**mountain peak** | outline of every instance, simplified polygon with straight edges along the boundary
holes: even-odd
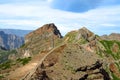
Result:
[[[87,28],[83,26],[81,29],[85,30],[89,30]]]
[[[62,38],[62,36],[60,32],[57,28],[54,23],[49,23],[51,24],[46,24],[34,31],[26,35],[25,39],[25,43],[28,45],[24,45],[26,46],[22,48],[24,49],[27,48],[27,52],[32,52],[34,54],[39,53],[41,51],[49,50],[53,48],[60,43],[56,42],[61,39],[59,38]],[[25,51],[26,53],[26,49],[23,53],[23,55]],[[31,53],[28,54],[31,55]]]
[[[82,28],[78,30],[83,31],[88,33],[91,32],[92,33],[90,30],[85,27],[82,27]]]
[[[60,32],[57,28],[54,23],[49,23],[51,24],[46,24],[34,31],[26,35],[26,39],[30,38],[36,35],[41,35],[46,34],[53,35],[57,37],[62,38],[62,36]]]
[[[57,29],[57,28],[54,23],[48,23],[50,24],[46,24],[36,30],[42,30],[40,29],[46,30],[50,30]]]

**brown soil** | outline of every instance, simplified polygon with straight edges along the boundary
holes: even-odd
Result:
[[[26,74],[37,66],[39,62],[46,53],[40,53],[36,55],[35,55],[29,63],[24,66],[18,68],[14,71],[11,71],[9,77],[8,75],[7,79],[12,80],[18,80],[25,76]]]
[[[115,74],[116,76],[120,78],[120,73],[118,69],[114,63],[111,63],[109,66],[111,72]]]

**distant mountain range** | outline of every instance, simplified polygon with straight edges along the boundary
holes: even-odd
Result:
[[[7,34],[14,34],[18,36],[23,37],[27,34],[31,32],[33,30],[26,30],[14,29],[0,29],[0,31],[3,31]]]
[[[120,33],[112,33],[109,35],[105,35],[101,36],[102,39],[107,40],[115,40],[120,41]]]
[[[22,37],[17,36],[13,34],[7,34],[3,32],[5,31],[0,31],[0,46],[6,48],[4,49],[9,50],[19,48],[23,43],[24,45],[24,38]]]

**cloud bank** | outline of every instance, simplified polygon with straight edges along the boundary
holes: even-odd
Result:
[[[47,23],[55,23],[58,27],[64,36],[68,31],[79,29],[84,26],[86,27],[97,34],[101,34],[100,35],[107,33],[105,34],[108,34],[112,32],[120,32],[120,8],[119,1],[117,0],[103,0],[105,1],[101,3],[95,2],[93,3],[97,3],[91,8],[93,9],[87,9],[87,11],[81,12],[76,12],[76,9],[72,8],[71,7],[72,11],[57,9],[51,8],[50,5],[53,5],[54,2],[55,4],[54,0],[29,0],[23,1],[25,0],[18,0],[18,2],[15,0],[9,0],[14,2],[5,2],[0,3],[0,28],[5,28],[24,29],[36,29],[43,25]],[[75,3],[80,1],[82,0],[76,1],[78,0],[67,0],[65,1],[69,1],[69,5]],[[84,0],[84,5],[87,1],[88,4],[87,0]],[[79,9],[81,8],[77,7],[79,11]],[[4,1],[8,1],[6,0],[1,0]],[[99,5],[102,4],[102,6]],[[62,4],[64,3],[59,3]]]

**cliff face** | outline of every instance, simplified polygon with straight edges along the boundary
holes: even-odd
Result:
[[[0,46],[1,46],[8,50],[13,49],[19,48],[24,42],[24,38],[16,36],[17,35],[10,34],[6,34],[2,31],[0,31]]]

